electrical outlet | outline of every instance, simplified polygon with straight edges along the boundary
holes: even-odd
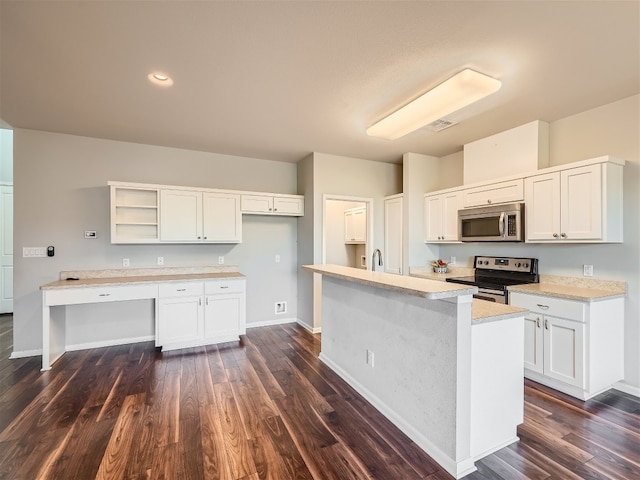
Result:
[[[129,267],[130,265],[130,260],[127,258],[123,258],[122,262],[122,266],[125,267]]]
[[[276,302],[275,305],[275,314],[283,314],[287,312],[287,303],[286,301],[282,301],[280,302]]]
[[[374,352],[370,350],[367,349],[367,363],[372,369],[374,366]]]
[[[160,256],[158,256],[157,259],[157,265],[160,266],[164,265],[164,257]]]
[[[451,255],[449,264],[454,265],[456,264],[456,257]]]
[[[23,247],[23,256],[24,258],[33,257],[45,257],[47,256],[46,247]]]
[[[276,255],[275,256],[275,263],[280,263],[281,259],[280,255],[278,254]]]
[[[583,265],[583,276],[587,276],[592,277],[593,275],[593,265]]]
[[[219,265],[223,265],[224,263],[224,256],[219,256],[218,259],[218,263]]]

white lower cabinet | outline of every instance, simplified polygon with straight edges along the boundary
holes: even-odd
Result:
[[[246,333],[245,321],[245,279],[240,279],[197,282],[180,282],[161,284],[159,288],[158,315],[156,334],[156,346],[160,346],[165,350],[169,350],[229,341],[238,340],[240,335]]]
[[[613,384],[623,378],[623,360],[624,298],[618,298],[589,302],[584,302],[516,292],[510,292],[510,305],[529,309],[529,313],[525,316],[524,339],[524,373],[526,377],[581,399],[585,400],[611,388]]]

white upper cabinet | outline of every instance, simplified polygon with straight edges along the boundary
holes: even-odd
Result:
[[[350,209],[344,211],[345,233],[345,244],[362,244],[366,243],[367,239],[366,207],[358,207]]]
[[[165,189],[161,191],[160,209],[161,207],[160,237],[162,242],[185,243],[196,242],[219,243],[241,243],[242,239],[240,204],[240,196],[236,194],[200,192],[201,191]]]
[[[464,208],[484,206],[503,203],[520,202],[524,201],[524,188],[522,179],[516,179],[514,180],[490,184],[463,190],[463,204]]]
[[[131,187],[110,185],[111,201],[111,243],[157,243],[159,239],[159,220],[158,216],[159,204],[159,196],[158,189],[154,188]]]
[[[454,191],[436,195],[425,195],[424,201],[425,243],[450,243],[459,241],[458,234],[458,211],[461,207],[462,192],[458,191]]]
[[[603,162],[529,177],[525,179],[525,193],[526,241],[531,242],[622,242],[622,164]]]
[[[388,273],[402,274],[403,254],[403,197],[401,194],[385,198],[384,201],[384,271]]]
[[[241,194],[241,208],[242,214],[274,215],[289,216],[303,216],[304,212],[304,196],[295,195],[260,194]]]

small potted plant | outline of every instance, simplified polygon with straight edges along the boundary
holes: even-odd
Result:
[[[444,261],[440,259],[436,260],[433,260],[431,264],[435,273],[444,274],[442,273],[447,273],[448,269],[447,268],[447,262]]]

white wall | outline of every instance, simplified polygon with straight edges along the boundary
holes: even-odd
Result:
[[[583,264],[594,265],[594,278],[627,282],[628,292],[625,303],[625,380],[627,384],[640,389],[640,137],[640,96],[635,96],[550,123],[550,165],[554,166],[604,155],[611,155],[627,161],[624,172],[624,243],[593,245],[584,244],[562,245],[509,244],[472,244],[444,246],[440,247],[440,256],[446,259],[453,255],[457,256],[457,264],[472,267],[473,256],[477,254],[501,256],[527,256],[540,258],[540,274],[582,277]]]
[[[247,323],[281,320],[274,312],[274,302],[288,301],[287,318],[297,316],[297,217],[243,216],[243,243],[238,245],[111,245],[109,239],[109,180],[286,193],[297,193],[297,168],[294,164],[42,132],[16,129],[14,133],[15,219],[15,252],[21,252],[24,246],[56,246],[56,255],[51,258],[15,258],[14,350],[18,352],[41,349],[41,302],[39,286],[58,279],[60,270],[121,268],[123,258],[129,258],[133,267],[154,267],[157,256],[164,256],[166,266],[215,265],[219,255],[225,256],[225,263],[237,265],[247,277]],[[109,331],[122,336],[152,334],[151,323],[140,322],[136,317],[149,314],[149,306],[143,302],[135,305],[94,306],[89,312],[86,307],[69,307],[67,311],[68,325],[77,327],[70,337],[77,343],[90,342],[108,333],[102,326],[109,325]],[[83,230],[98,230],[98,238],[90,241],[83,238]],[[273,257],[281,255],[281,262],[276,264]],[[138,329],[131,327],[133,320],[138,322]]]

